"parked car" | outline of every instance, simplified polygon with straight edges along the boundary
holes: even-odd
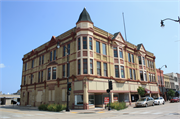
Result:
[[[136,108],[137,107],[141,106],[145,106],[146,107],[151,105],[154,106],[154,99],[151,97],[144,97],[140,99],[135,103]]]
[[[20,102],[17,102],[16,105],[20,105]]]
[[[178,97],[174,97],[169,101],[172,102],[179,102],[179,98]]]
[[[164,106],[165,102],[165,101],[163,97],[157,97],[159,98],[154,98],[154,104],[159,104],[157,105],[163,104]]]

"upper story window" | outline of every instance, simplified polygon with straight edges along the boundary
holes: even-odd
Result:
[[[33,82],[33,74],[31,74],[31,77],[30,84],[34,83]]]
[[[62,68],[63,68],[62,72],[63,70],[63,77],[65,77],[65,66],[64,64]]]
[[[103,55],[107,55],[106,50],[106,44],[103,43],[102,45],[103,51]]]
[[[145,65],[145,58],[143,56],[143,65]]]
[[[56,60],[56,50],[54,50],[53,56],[53,60]]]
[[[143,71],[140,71],[140,77],[141,81],[144,81],[143,75]]]
[[[78,74],[80,74],[81,70],[81,61],[82,60],[78,59]]]
[[[42,64],[44,64],[44,55],[42,55]]]
[[[117,50],[117,48],[116,47],[112,48],[114,49],[114,57],[118,57]]]
[[[67,45],[68,51],[68,55],[70,55],[70,44]]]
[[[89,37],[89,49],[92,50],[92,39],[93,38]]]
[[[136,80],[136,72],[134,68],[133,71],[133,79]]]
[[[119,52],[120,58],[123,58],[123,52],[120,50]]]
[[[104,76],[108,76],[107,73],[107,63],[103,63],[104,71]]]
[[[101,75],[101,62],[97,62],[97,75]]]
[[[90,74],[93,74],[93,61],[94,60],[90,59]]]
[[[133,79],[132,70],[133,69],[129,69],[130,75],[130,79]]]
[[[41,71],[41,82],[43,82],[43,71]]]
[[[131,53],[132,63],[134,63],[134,55],[132,54]]]
[[[41,55],[39,58],[39,65],[41,65]]]
[[[25,72],[27,69],[27,61],[25,64]]]
[[[34,58],[32,61],[32,69],[34,66]]]
[[[70,63],[67,63],[67,77],[71,76],[70,75],[69,67]]]
[[[38,72],[38,84],[40,81],[41,76],[40,73],[42,72]]]
[[[140,64],[142,64],[141,56],[138,56],[139,65]]]
[[[117,65],[115,65],[115,77],[118,77],[119,79],[119,66]]]
[[[83,74],[87,74],[88,73],[87,70],[87,59],[83,59]]]
[[[57,79],[56,78],[56,67],[49,67],[48,70],[48,79],[47,80]]]
[[[66,51],[66,47],[64,45],[63,47],[63,56],[65,56]]]
[[[81,42],[79,37],[78,39],[78,50],[82,49],[81,48]]]
[[[143,81],[147,81],[147,75],[145,71],[144,74],[144,78],[145,80]]]
[[[51,68],[48,68],[48,80],[52,79],[51,78]]]
[[[50,53],[50,61],[52,61],[52,50]]]
[[[100,42],[96,41],[96,52],[99,53],[100,53]]]
[[[125,78],[124,70],[124,66],[121,66],[121,78]]]
[[[87,49],[87,37],[83,37],[83,49]]]
[[[24,76],[24,85],[26,85],[26,76]]]
[[[128,61],[131,62],[131,55],[132,54],[128,53]]]
[[[53,74],[52,79],[56,79],[56,67],[52,67]]]

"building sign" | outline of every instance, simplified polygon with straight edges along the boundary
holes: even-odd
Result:
[[[118,101],[118,97],[113,97],[115,103],[115,101]]]
[[[104,103],[105,105],[109,103],[109,97],[104,97]]]

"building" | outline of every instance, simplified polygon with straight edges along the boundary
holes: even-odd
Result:
[[[69,76],[69,80],[72,84],[71,94],[69,97],[69,105],[70,109],[88,109],[96,107],[104,107],[105,105],[104,99],[109,95],[105,92],[108,88],[108,80],[112,80],[113,84],[113,89],[111,92],[112,101],[120,101],[131,102],[136,101],[139,97],[137,89],[140,85],[146,89],[146,95],[156,97],[159,95],[157,81],[155,61],[155,57],[154,54],[146,50],[143,44],[135,45],[125,41],[120,32],[113,34],[111,34],[99,28],[95,27],[85,7],[80,15],[75,27],[64,33],[56,37],[52,36],[51,40],[28,53],[22,58],[23,62],[23,69],[21,85],[21,105],[26,105],[37,106],[41,104],[48,104],[53,103],[66,104],[67,98],[67,76]],[[68,74],[67,57],[67,52],[69,53],[70,71]],[[60,48],[57,48],[57,43],[60,43]],[[71,50],[66,51],[66,47]]]
[[[170,80],[168,75],[164,74],[163,73],[165,85],[165,91],[166,99],[169,100],[169,95],[168,97],[167,93],[169,90],[170,88],[171,90]]]
[[[174,72],[170,73],[165,74],[168,75],[170,78],[171,89],[174,89],[175,91],[179,91],[179,86],[178,75],[179,77],[178,73],[172,73]]]
[[[12,94],[13,95],[9,94],[0,94],[0,105],[11,105],[12,104],[12,100],[13,100],[17,102],[21,101],[20,100],[20,95],[16,95]]]

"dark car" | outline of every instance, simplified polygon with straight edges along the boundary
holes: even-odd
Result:
[[[169,101],[172,102],[179,102],[179,98],[178,97],[174,97]]]

